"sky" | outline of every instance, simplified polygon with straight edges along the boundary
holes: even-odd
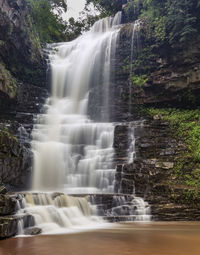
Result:
[[[79,14],[84,8],[86,0],[67,0],[67,4],[68,8],[67,14],[64,15],[64,16],[65,19],[69,19],[70,17],[74,17],[76,20],[79,16]]]

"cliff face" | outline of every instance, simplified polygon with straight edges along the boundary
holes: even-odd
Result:
[[[24,0],[0,0],[0,181],[12,190],[22,189],[29,187],[29,179],[32,169],[32,153],[30,149],[30,134],[33,126],[34,114],[40,112],[43,104],[47,95],[45,88],[46,72],[46,64],[37,34],[35,33],[34,28],[28,7]]]
[[[197,182],[194,172],[199,174],[199,161],[194,159],[191,155],[191,146],[186,143],[186,133],[191,130],[192,124],[199,125],[199,120],[193,119],[186,129],[183,128],[182,134],[177,135],[176,131],[178,127],[164,120],[158,115],[149,118],[146,114],[146,110],[151,107],[158,108],[178,108],[184,110],[198,109],[200,105],[199,97],[200,89],[200,58],[199,37],[192,41],[190,45],[184,46],[178,45],[174,48],[170,48],[158,43],[156,44],[148,33],[148,25],[145,20],[139,20],[139,25],[134,41],[133,36],[134,23],[127,23],[122,26],[115,58],[112,69],[115,70],[114,77],[111,81],[109,89],[110,89],[109,107],[110,111],[110,121],[121,122],[115,129],[115,133],[114,146],[116,154],[116,166],[117,164],[116,176],[115,191],[120,193],[131,194],[135,191],[136,195],[143,197],[152,205],[152,212],[154,220],[199,220],[199,216],[198,212],[200,207],[199,194],[199,188],[193,184]],[[103,92],[94,86],[91,89],[90,101],[92,106],[90,112],[93,119],[96,119],[103,106],[99,100],[102,96]],[[132,163],[128,165],[128,152],[130,145],[130,134],[136,138],[136,160]],[[195,135],[199,137],[199,130],[196,126]],[[191,179],[191,183],[185,182],[184,177]],[[183,119],[179,126],[184,123],[187,119]],[[128,22],[127,18],[123,17],[124,22]],[[184,159],[184,163],[180,162]]]
[[[198,109],[200,105],[199,97],[200,87],[200,63],[199,58],[200,54],[199,41],[199,37],[189,45],[183,48],[180,44],[175,48],[169,48],[159,44],[155,46],[152,39],[147,33],[147,25],[144,20],[139,20],[140,25],[137,33],[137,40],[133,41],[133,58],[131,62],[131,45],[133,37],[133,33],[134,23],[124,24],[121,30],[115,65],[116,72],[115,77],[115,81],[111,86],[111,90],[114,96],[111,100],[114,111],[112,111],[114,120],[126,122],[139,119],[143,119],[140,126],[136,123],[132,122],[133,128],[132,135],[134,135],[136,140],[136,160],[131,164],[124,163],[127,157],[127,152],[124,156],[125,147],[127,149],[130,132],[130,124],[116,127],[114,145],[118,158],[124,159],[117,167],[115,191],[130,194],[135,191],[136,195],[144,197],[152,206],[152,215],[155,220],[199,220],[198,212],[200,207],[199,194],[199,189],[195,183],[195,178],[193,172],[199,172],[199,160],[191,158],[191,147],[185,142],[186,134],[182,130],[182,136],[176,132],[177,126],[174,126],[157,115],[152,118],[147,117],[144,110],[151,107],[160,108]],[[191,179],[190,183],[183,180],[183,175]],[[194,118],[192,122],[199,127],[199,121]],[[180,122],[178,128],[182,124],[184,130],[185,118]],[[197,126],[195,135],[199,136],[199,130]],[[191,126],[186,129],[191,131]]]
[[[130,125],[124,124],[116,127],[114,145],[118,162],[116,173],[115,191],[124,194],[133,194],[134,191],[137,196],[144,198],[151,206],[151,212],[154,220],[163,221],[186,221],[199,220],[199,210],[200,206],[199,193],[199,189],[195,187],[190,187],[180,181],[181,179],[178,172],[179,160],[185,158],[188,153],[188,148],[182,140],[175,136],[168,122],[157,118],[157,116],[153,119],[148,119],[144,121],[134,122],[131,123],[133,129],[130,129]],[[136,140],[135,144],[136,158],[132,163],[127,163],[127,153],[124,154],[128,146],[130,131]],[[181,171],[185,168],[185,171],[189,174],[193,169],[191,162],[187,162],[187,166],[182,166]]]
[[[195,107],[199,106],[198,94],[200,91],[200,64],[199,60],[200,52],[198,37],[195,43],[192,43],[186,48],[169,49],[162,46],[157,45],[157,47],[152,43],[152,39],[148,37],[147,33],[148,33],[145,20],[141,20],[139,30],[138,32],[139,42],[135,40],[133,43],[133,57],[132,64],[130,59],[131,49],[131,45],[134,23],[124,25],[121,30],[121,34],[119,46],[119,50],[117,53],[117,61],[116,86],[121,89],[124,99],[124,103],[126,104],[127,99],[132,98],[131,103],[133,108],[138,105],[148,106],[169,107],[196,108]],[[129,96],[130,86],[132,92]],[[165,54],[162,53],[166,50]],[[132,73],[130,75],[130,69]]]
[[[200,89],[200,50],[198,37],[196,42],[188,46],[188,48],[169,49],[159,45],[154,46],[151,38],[149,38],[145,20],[139,20],[140,25],[137,32],[137,37],[132,43],[133,35],[134,23],[124,24],[121,29],[118,45],[116,52],[115,61],[113,61],[114,78],[112,79],[109,87],[110,91],[109,105],[110,109],[110,121],[128,121],[137,119],[141,117],[140,110],[144,107],[166,107],[188,109],[194,109],[200,106],[199,95]],[[91,90],[90,100],[92,105],[91,110],[91,115],[94,120],[103,106],[98,98],[102,98],[103,92],[94,86]],[[164,49],[166,51],[163,56]]]
[[[40,45],[39,40],[34,30],[33,22],[29,13],[30,11],[27,6],[25,0],[18,0],[10,1],[0,0],[0,59],[4,64],[6,69],[14,76],[19,80],[25,82],[30,82],[37,86],[45,86],[45,62],[43,57],[42,50]]]

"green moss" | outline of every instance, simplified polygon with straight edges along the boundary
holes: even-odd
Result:
[[[185,204],[185,202],[191,205],[192,204],[196,206],[197,208],[199,205],[199,192],[196,190],[186,190],[184,191],[183,192],[182,199],[181,199]]]
[[[1,146],[6,146],[7,144],[6,145],[5,139],[9,139],[10,141],[14,143],[18,142],[18,138],[15,136],[14,136],[13,132],[5,127],[6,126],[0,125],[0,136]]]
[[[156,117],[169,122],[171,130],[171,133],[174,138],[178,138],[183,144],[183,148],[180,155],[177,157],[177,161],[174,169],[174,173],[177,178],[177,182],[183,183],[189,186],[194,187],[200,188],[200,110],[188,110],[166,109],[159,109],[151,108],[146,110],[147,115],[152,117],[156,116]]]
[[[5,41],[0,40],[0,47],[5,45]]]
[[[0,65],[0,88],[4,93],[8,94],[10,98],[14,98],[16,96],[17,90],[17,82],[16,80],[11,74],[5,67],[1,62]]]
[[[148,80],[148,76],[146,75],[137,75],[133,74],[131,78],[134,84],[137,86],[141,88],[145,85]]]

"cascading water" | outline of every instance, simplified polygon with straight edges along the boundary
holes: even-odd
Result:
[[[133,25],[132,37],[131,41],[130,68],[130,73],[129,92],[129,114],[130,118],[129,131],[129,139],[131,140],[130,145],[128,151],[128,163],[131,163],[135,158],[135,142],[134,131],[134,127],[131,122],[132,110],[132,82],[133,70],[134,55],[137,56],[140,54],[141,50],[140,32],[141,24],[140,20],[136,20]]]
[[[137,56],[138,56],[141,51],[141,46],[140,35],[139,31],[140,33],[141,24],[140,20],[136,20],[133,25],[132,37],[131,42],[131,46],[130,63],[130,74],[129,91],[129,113],[131,117],[132,98],[132,83],[133,69],[134,55]]]
[[[38,116],[37,121],[32,134],[33,138],[32,146],[34,154],[34,170],[32,188],[36,193],[30,194],[26,194],[26,200],[23,207],[19,212],[31,214],[34,218],[36,226],[42,229],[42,233],[47,233],[64,232],[72,226],[87,224],[99,220],[91,216],[95,210],[95,206],[91,206],[86,198],[74,198],[63,194],[79,194],[110,193],[114,193],[115,166],[113,162],[114,154],[113,144],[114,132],[114,124],[109,122],[109,85],[112,78],[112,68],[120,29],[121,17],[121,11],[113,17],[106,18],[96,22],[90,31],[71,42],[50,45],[49,55],[49,59],[51,71],[52,89],[52,95],[46,102],[46,113]],[[100,122],[96,123],[90,120],[88,116],[88,102],[90,90],[92,86],[99,86],[103,92],[102,103],[103,107],[100,113]],[[136,204],[137,198],[130,206],[129,212],[138,214],[141,210]],[[45,191],[48,192],[52,191],[63,192],[62,194],[40,193]],[[22,221],[19,224],[19,233],[22,233]],[[115,215],[119,208],[113,212]],[[121,203],[114,206],[120,207]],[[109,217],[112,213],[109,210]]]
[[[60,193],[42,193],[36,194],[26,193],[24,198],[23,203],[18,213],[19,216],[25,213],[34,217],[34,225],[36,225],[38,230],[46,234],[64,233],[72,231],[76,231],[76,228],[81,229],[81,227],[89,227],[95,224],[98,227],[99,218],[95,216],[96,212],[96,207],[87,202],[87,197],[73,197]],[[23,220],[19,220],[18,225],[18,234],[21,235],[25,234],[27,230],[24,231],[23,225],[24,225]],[[35,231],[34,228],[30,228],[30,232],[31,230]]]
[[[112,146],[113,142],[114,127],[112,123],[108,123],[109,115],[108,107],[109,87],[111,68],[111,61],[114,57],[119,33],[119,25],[121,21],[121,11],[113,18],[109,17],[96,22],[90,31],[77,39],[71,42],[56,44],[51,47],[55,48],[49,54],[52,76],[52,96],[48,101],[46,106],[47,110],[47,114],[39,116],[38,120],[33,132],[34,168],[33,185],[33,189],[43,191],[57,190],[69,193],[113,192],[114,171],[113,160],[114,151]],[[103,103],[105,109],[101,117],[104,122],[98,123],[94,123],[87,117],[89,91],[91,86],[98,85],[96,82],[100,83],[104,92]]]

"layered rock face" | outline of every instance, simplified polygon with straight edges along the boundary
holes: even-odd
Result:
[[[24,0],[12,0],[14,1],[1,0],[0,4],[0,61],[4,64],[6,69],[14,76],[19,80],[24,82],[31,83],[38,86],[45,86],[45,76],[46,68],[41,47],[39,41],[35,32],[33,26],[31,18],[27,4]]]
[[[34,224],[34,220],[32,216],[27,214],[16,215],[15,213],[22,207],[23,199],[24,196],[19,194],[15,194],[7,193],[7,191],[5,187],[4,186],[0,186],[0,239],[2,239],[14,236],[19,233],[18,232],[19,230],[19,226],[20,222],[28,231]]]
[[[120,128],[117,125],[115,132],[115,140],[114,144],[118,159],[122,159],[121,164],[118,160],[118,165],[116,171],[116,177],[115,191],[124,194],[135,194],[140,197],[144,197],[145,201],[148,201],[151,206],[151,212],[154,220],[165,220],[169,221],[182,220],[199,220],[199,211],[200,205],[199,194],[195,188],[188,188],[187,186],[178,184],[177,179],[176,167],[179,159],[185,153],[187,153],[187,147],[182,141],[174,138],[170,129],[169,122],[157,119],[153,120],[147,120],[140,122],[131,123],[134,127],[133,131],[136,140],[135,144],[136,158],[131,164],[125,162],[123,145],[127,144],[129,135],[127,132],[128,128],[124,123]]]
[[[17,106],[13,112],[11,108],[11,110],[1,114],[0,117],[0,181],[4,183],[10,190],[16,190],[27,189],[30,185],[30,181],[32,170],[32,157],[33,157],[30,144],[31,140],[31,133],[36,115],[41,110],[47,96],[47,92],[46,91],[36,87],[32,87],[32,94],[29,93],[26,87],[25,89],[22,84],[19,90]]]
[[[110,121],[126,121],[135,120],[141,117],[140,111],[141,107],[169,107],[192,108],[199,107],[199,100],[198,96],[200,91],[200,64],[199,60],[200,54],[200,50],[198,41],[190,45],[186,48],[168,49],[152,49],[152,39],[147,36],[147,28],[144,20],[140,20],[136,37],[134,42],[133,37],[134,22],[122,25],[115,58],[112,62],[113,64],[112,70],[114,70],[112,75],[109,89],[110,97],[109,101],[110,113]],[[95,119],[97,114],[103,106],[99,99],[103,92],[96,88],[95,83],[91,90],[91,94],[90,98],[92,107],[91,116]],[[163,50],[168,51],[167,57],[163,57]]]
[[[9,191],[14,191],[28,189],[30,185],[32,170],[32,159],[33,157],[30,144],[31,140],[31,132],[36,114],[42,111],[42,107],[49,93],[45,90],[46,70],[46,65],[40,44],[32,26],[32,21],[25,0],[14,0],[10,1],[4,0],[0,0],[0,186],[2,182]],[[34,224],[32,216],[28,215],[14,215],[22,204],[23,196],[16,194],[7,193],[5,188],[0,189],[0,238],[5,238],[13,236],[17,234],[21,224],[28,228]]]
[[[116,74],[116,81],[115,85],[122,95],[118,94],[118,98],[122,100],[122,104],[125,103],[131,98],[132,110],[141,105],[143,106],[170,107],[194,108],[199,106],[198,95],[200,91],[200,64],[199,62],[200,50],[198,41],[187,48],[165,49],[165,51],[169,51],[167,57],[163,57],[162,50],[158,48],[157,50],[152,49],[152,43],[151,38],[147,38],[147,30],[145,20],[139,20],[140,24],[138,34],[139,39],[133,42],[132,63],[130,57],[134,23],[126,24],[122,27],[119,45],[119,50],[117,51]],[[133,110],[131,115],[135,115]],[[134,76],[139,79],[134,79]],[[131,88],[131,96],[130,93],[130,86]]]
[[[124,24],[121,29],[118,47],[113,65],[114,74],[110,84],[110,97],[109,101],[110,115],[110,121],[119,122],[116,126],[115,131],[114,147],[116,154],[116,176],[115,191],[119,193],[130,194],[134,193],[138,196],[143,197],[151,204],[153,219],[158,220],[199,220],[199,209],[200,207],[198,190],[179,183],[179,179],[176,172],[178,161],[187,154],[188,149],[184,142],[174,136],[169,123],[158,118],[152,119],[146,119],[144,108],[151,107],[161,107],[189,109],[194,109],[199,107],[200,78],[200,66],[199,57],[200,51],[198,43],[191,45],[186,49],[173,49],[173,52],[169,52],[168,58],[164,58],[161,52],[156,52],[151,49],[151,40],[146,38],[145,32],[145,21],[140,21],[140,37],[132,46],[134,23]],[[102,106],[100,101],[98,101],[98,97],[102,92],[96,89],[94,85],[91,89],[91,94],[90,98],[92,107],[91,116],[95,119]],[[130,139],[131,131],[136,140],[136,158],[132,164],[127,163],[130,159],[128,153],[128,149],[131,143]],[[132,49],[132,63],[131,60],[131,47]],[[192,171],[191,168],[186,171]],[[137,79],[133,78],[134,74]]]
[[[37,37],[33,29],[32,23],[27,4],[24,0],[16,0],[12,1],[0,0],[0,182],[3,182],[10,190],[26,189],[29,185],[29,181],[32,169],[32,153],[30,149],[31,132],[34,119],[34,115],[40,112],[48,93],[44,88],[46,77],[46,68],[45,59],[43,55],[42,50]]]

